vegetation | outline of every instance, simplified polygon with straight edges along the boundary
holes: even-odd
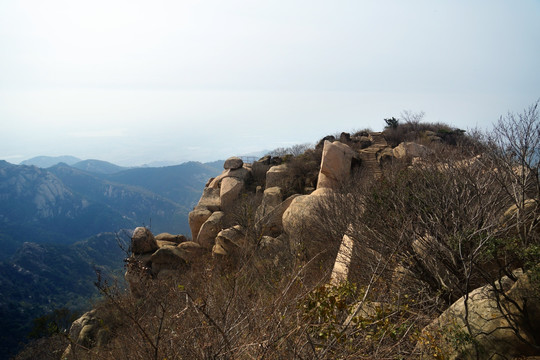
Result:
[[[469,135],[441,124],[422,124],[420,115],[409,115],[382,132],[389,142],[418,141],[432,148],[433,154],[413,163],[408,159],[386,164],[379,179],[371,182],[359,174],[319,202],[314,225],[302,230],[302,239],[277,238],[274,252],[270,251],[252,220],[258,199],[244,199],[233,220],[247,228],[247,244],[233,261],[208,258],[193,264],[189,270],[172,277],[150,279],[145,268],[138,268],[139,282],[146,291],[139,296],[132,296],[101,280],[97,285],[106,299],[96,307],[100,331],[109,341],[94,340],[101,345],[83,344],[70,337],[72,356],[76,359],[126,358],[135,359],[402,359],[418,357],[418,344],[428,344],[430,358],[447,359],[448,349],[437,342],[443,337],[457,350],[472,345],[477,359],[482,352],[476,340],[479,334],[468,325],[465,330],[450,327],[439,334],[425,333],[421,330],[458,299],[468,295],[475,288],[488,284],[497,294],[501,308],[506,294],[498,282],[503,275],[515,280],[516,269],[529,273],[532,289],[538,291],[534,301],[540,303],[540,187],[539,176],[540,146],[540,121],[536,103],[522,114],[504,116],[490,133]],[[290,192],[303,193],[319,152],[310,149],[286,160],[298,182],[288,182]],[[352,266],[348,282],[329,284],[329,274],[344,233],[353,241]],[[535,330],[526,306],[518,307],[519,313],[510,321],[511,329],[526,346],[540,353],[540,339],[520,337],[518,323]]]

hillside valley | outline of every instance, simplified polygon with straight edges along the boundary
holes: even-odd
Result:
[[[91,160],[74,162],[72,166],[61,162],[45,169],[35,166],[11,164],[0,160],[0,244],[3,250],[0,254],[0,287],[3,298],[0,305],[1,325],[0,334],[3,354],[12,353],[19,342],[24,341],[32,325],[31,320],[62,307],[75,311],[86,308],[97,292],[93,284],[96,279],[95,268],[102,269],[104,274],[116,274],[123,269],[123,253],[116,241],[116,233],[125,235],[124,231],[143,225],[148,226],[158,232],[189,233],[187,217],[189,210],[199,199],[206,180],[220,172],[215,168],[224,162],[204,164],[193,162],[162,168],[149,168],[127,169],[108,163]]]

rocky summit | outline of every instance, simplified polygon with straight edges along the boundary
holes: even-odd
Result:
[[[363,131],[324,137],[315,147],[298,154],[271,154],[251,163],[234,156],[226,160],[221,174],[207,181],[200,199],[188,216],[191,235],[154,234],[146,227],[137,227],[133,233],[125,277],[129,288],[126,292],[98,283],[105,300],[72,324],[63,358],[208,359],[534,359],[540,356],[540,192],[538,169],[540,142],[536,132],[540,128],[538,116],[520,118],[528,123],[498,123],[495,132],[476,137],[442,124],[394,123],[380,132]]]

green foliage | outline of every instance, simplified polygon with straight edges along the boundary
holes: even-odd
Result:
[[[399,124],[399,120],[394,117],[390,118],[388,118],[384,119],[384,120],[386,124],[386,128],[395,129],[397,128]]]
[[[66,333],[71,325],[71,323],[77,319],[80,315],[80,313],[76,311],[72,311],[69,309],[64,307],[62,308],[56,309],[51,313],[38,317],[33,320],[33,326],[28,336],[35,339],[43,337],[49,337],[58,334]]]
[[[326,340],[338,337],[341,331],[341,325],[344,318],[352,313],[354,309],[353,299],[358,296],[358,290],[356,284],[345,282],[339,285],[323,285],[311,291],[301,305],[304,321],[310,324],[309,330],[312,335],[322,339]]]

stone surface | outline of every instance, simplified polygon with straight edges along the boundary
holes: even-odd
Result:
[[[176,270],[184,268],[186,264],[182,251],[176,246],[164,246],[151,255],[152,273],[157,275],[161,270]]]
[[[99,330],[104,330],[101,325],[101,321],[97,316],[97,310],[93,309],[83,315],[72,323],[69,332],[69,338],[75,343],[69,345],[63,353],[61,358],[67,360],[78,359],[77,348],[81,346],[87,349],[91,349],[95,346],[101,346],[105,345],[106,340],[104,332]]]
[[[225,214],[221,211],[217,211],[212,214],[204,223],[201,227],[197,239],[197,243],[204,248],[211,250],[215,243],[215,239],[217,235],[222,229],[222,221]]]
[[[244,247],[245,243],[245,235],[243,229],[240,225],[236,225],[236,226],[229,228],[223,230],[219,232],[216,238],[216,243],[213,248],[212,253],[219,255],[229,255],[229,256],[237,254]]]
[[[419,157],[426,157],[433,152],[428,148],[423,145],[417,143],[411,142],[403,142],[393,149],[393,154],[395,158],[399,159]]]
[[[202,225],[212,214],[210,210],[203,208],[197,209],[190,212],[188,216],[188,221],[192,235],[192,239],[197,239],[198,234]]]
[[[243,160],[238,157],[231,157],[227,159],[224,164],[224,169],[238,169],[242,167],[243,165]]]
[[[203,208],[207,209],[211,211],[217,211],[221,209],[220,194],[220,188],[214,188],[208,187],[203,190],[203,193],[198,203],[196,208]]]
[[[160,240],[156,240],[157,243],[159,248],[166,246],[177,246],[178,244],[178,243],[170,241]]]
[[[515,283],[508,278],[501,279],[501,292],[505,292],[506,297],[501,294],[497,296],[491,285],[484,286],[469,293],[467,302],[468,306],[468,313],[465,307],[465,296],[458,300],[422,331],[416,350],[420,359],[432,359],[435,347],[448,354],[447,359],[499,359],[510,359],[537,354],[533,348],[525,342],[519,340],[511,326],[517,330],[522,338],[529,342],[534,342],[534,335],[540,333],[540,303],[538,299],[538,295],[530,285],[528,276],[516,271],[519,280]],[[469,336],[466,325],[466,313],[473,338],[480,351],[477,358],[475,347],[471,341],[465,341],[457,348],[453,339]],[[524,319],[517,309],[516,305],[524,309],[529,317],[528,326],[524,326]],[[512,324],[507,320],[512,318]],[[497,298],[501,299],[498,304]]]
[[[331,275],[330,284],[334,285],[338,285],[348,280],[349,269],[350,267],[353,250],[354,243],[352,238],[345,234],[342,240]]]
[[[157,243],[153,235],[150,230],[144,227],[137,227],[134,231],[131,240],[131,249],[133,253],[137,254],[150,253],[156,251],[158,247]]]
[[[184,235],[175,235],[168,233],[163,233],[156,235],[155,238],[157,240],[167,241],[176,243],[178,244],[188,240],[186,238]]]
[[[288,174],[288,168],[286,164],[279,165],[273,166],[266,172],[266,188],[276,187],[283,187],[286,181]]]
[[[244,182],[238,178],[232,177],[227,177],[222,180],[220,190],[220,197],[221,209],[225,211],[229,210],[233,205],[238,198],[244,188]]]
[[[271,187],[266,189],[263,193],[263,197],[261,203],[257,209],[255,217],[256,222],[259,222],[262,218],[268,214],[277,206],[282,202],[282,192],[281,188],[276,186],[277,187]]]
[[[349,146],[337,141],[333,142],[325,141],[322,155],[321,166],[318,179],[317,188],[330,188],[335,189],[339,187],[341,183],[347,180],[350,176],[353,157],[357,157],[357,155]]]
[[[205,249],[195,242],[189,241],[177,245],[177,247],[180,252],[180,257],[189,264],[195,261],[205,253],[206,253]]]
[[[384,148],[376,154],[376,158],[379,164],[382,166],[388,163],[391,163],[394,157],[394,153],[392,148],[388,147]]]
[[[288,209],[294,199],[300,195],[296,194],[292,195],[283,201],[281,201],[282,195],[280,187],[274,187],[265,190],[262,203],[257,209],[255,218],[257,227],[262,228],[264,234],[269,234],[273,236],[276,236],[283,232],[283,225],[282,220],[284,212]]]
[[[208,188],[219,189],[223,180],[223,179],[231,177],[243,180],[243,181],[247,181],[250,179],[252,171],[245,167],[240,167],[242,168],[224,170],[220,175],[210,181],[207,186]]]
[[[316,220],[316,213],[320,197],[313,195],[301,195],[294,198],[288,208],[284,211],[282,219],[283,228],[286,234],[292,239],[302,239],[305,232],[313,225]]]

